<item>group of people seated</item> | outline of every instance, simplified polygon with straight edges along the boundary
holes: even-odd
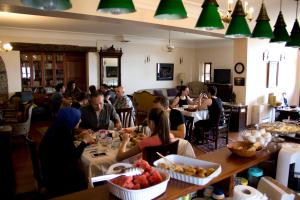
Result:
[[[103,88],[98,92],[94,87],[90,87],[90,93],[82,96],[82,92],[75,92],[76,85],[72,84],[73,90],[68,94],[78,99],[78,105],[71,107],[59,108],[55,121],[48,129],[40,145],[40,156],[41,164],[45,185],[50,193],[55,196],[73,192],[87,188],[87,183],[78,163],[78,159],[86,146],[95,142],[94,138],[92,134],[101,129],[108,129],[113,128],[120,130],[122,126],[118,115],[115,109],[133,106],[132,102],[125,94],[123,86],[119,86],[115,89],[116,93],[116,99],[112,100],[110,95]],[[209,87],[207,95],[199,94],[199,101],[193,101],[188,95],[188,87],[183,87],[178,95],[169,107],[169,101],[166,97],[160,96],[156,97],[153,103],[153,108],[149,111],[147,119],[147,125],[151,131],[150,136],[144,138],[133,147],[128,150],[127,145],[131,136],[128,132],[121,135],[122,139],[117,155],[116,160],[120,161],[142,152],[145,147],[169,144],[179,138],[184,138],[186,134],[185,120],[183,114],[178,110],[173,108],[189,104],[197,105],[199,109],[208,108],[210,118],[204,121],[200,121],[195,124],[196,130],[198,126],[214,125],[216,118],[220,115],[222,108],[222,103],[220,99],[216,97],[216,87]],[[64,90],[64,86],[57,86],[57,92],[53,95],[52,99],[60,99],[65,102]],[[75,134],[82,142],[76,147],[74,143]]]

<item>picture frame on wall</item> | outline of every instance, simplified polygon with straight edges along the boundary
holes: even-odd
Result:
[[[278,78],[279,62],[277,61],[269,61],[267,64],[267,80],[266,87],[269,88],[274,88],[278,86]]]
[[[173,80],[174,70],[174,64],[172,63],[157,63],[156,68],[156,80]]]

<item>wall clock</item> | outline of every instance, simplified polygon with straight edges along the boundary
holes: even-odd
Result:
[[[236,63],[236,64],[234,68],[235,72],[238,74],[242,74],[244,70],[244,68],[245,68],[243,63],[240,62]]]

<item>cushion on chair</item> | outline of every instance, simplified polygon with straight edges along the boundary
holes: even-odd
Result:
[[[163,93],[163,91],[161,90],[153,90],[153,94],[156,96],[164,96]]]
[[[177,95],[177,89],[175,88],[170,88],[168,89],[167,90],[167,96],[170,97],[171,96],[172,97]]]

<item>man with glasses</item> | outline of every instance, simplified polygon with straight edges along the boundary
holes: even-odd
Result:
[[[88,129],[92,129],[93,131],[97,131],[101,129],[107,129],[111,128],[110,124],[111,120],[114,124],[114,127],[118,129],[122,128],[121,127],[121,123],[119,117],[114,108],[111,104],[105,103],[104,102],[104,96],[101,94],[97,93],[93,93],[92,95],[91,93],[91,100],[90,105],[81,108],[81,121],[82,119],[81,125],[80,123],[81,128]]]

